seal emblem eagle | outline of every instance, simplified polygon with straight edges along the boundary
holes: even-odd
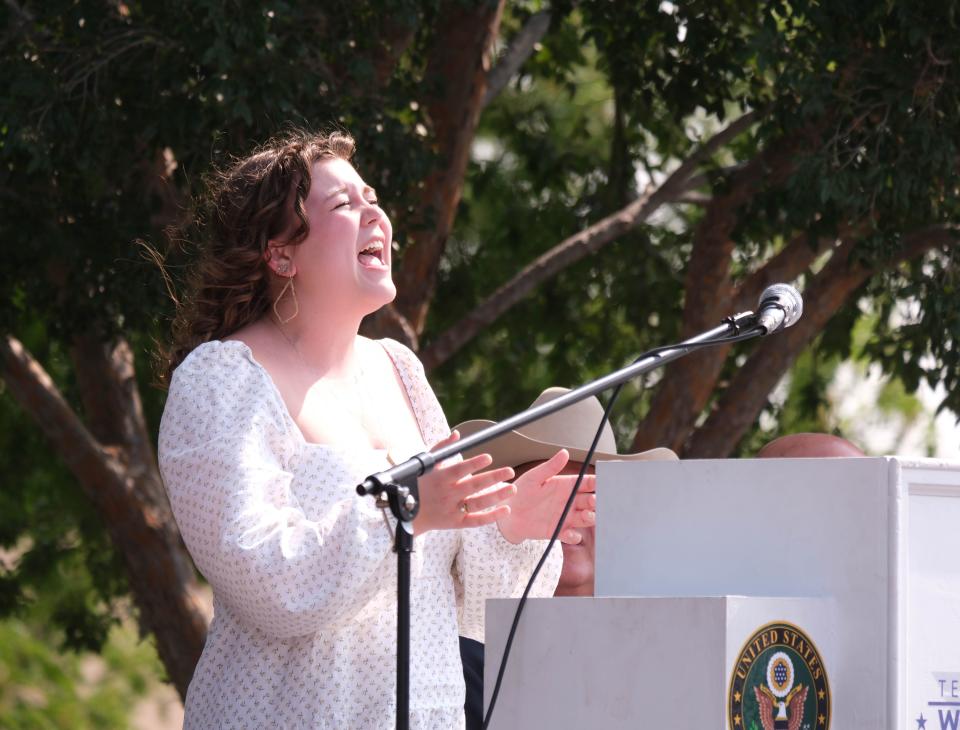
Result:
[[[745,643],[732,670],[728,700],[728,725],[731,730],[829,730],[831,699],[826,670],[819,652],[809,637],[798,627],[785,622],[776,622],[760,627]]]

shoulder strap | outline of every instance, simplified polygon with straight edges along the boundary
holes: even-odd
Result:
[[[417,420],[424,443],[429,447],[449,434],[449,427],[440,405],[426,377],[421,363],[414,353],[404,345],[394,340],[385,338],[378,341],[389,357],[398,373],[403,384]]]

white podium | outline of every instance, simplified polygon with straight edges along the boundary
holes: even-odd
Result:
[[[527,603],[490,728],[729,728],[733,730],[887,728],[960,730],[960,464],[887,458],[716,460],[668,462],[607,462],[599,464],[596,599],[539,599]],[[485,698],[489,699],[516,600],[488,602]]]

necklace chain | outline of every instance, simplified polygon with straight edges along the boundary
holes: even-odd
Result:
[[[361,382],[363,371],[362,366],[358,365],[361,373],[351,375],[351,389],[359,402],[359,405],[351,399],[344,396],[340,389],[331,386],[317,368],[309,364],[296,344],[284,331],[281,325],[272,318],[270,318],[283,339],[288,343],[298,358],[302,366],[315,378],[315,382],[324,382],[325,389],[346,405],[358,417],[362,415],[364,397]]]

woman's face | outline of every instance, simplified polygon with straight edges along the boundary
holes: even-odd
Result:
[[[391,277],[392,227],[387,216],[377,203],[376,191],[365,183],[350,163],[338,158],[321,160],[313,165],[310,191],[304,206],[310,229],[307,238],[298,245],[289,247],[291,260],[295,266],[297,291],[310,294],[314,301],[360,311],[361,315],[373,312],[396,297],[396,289]]]

